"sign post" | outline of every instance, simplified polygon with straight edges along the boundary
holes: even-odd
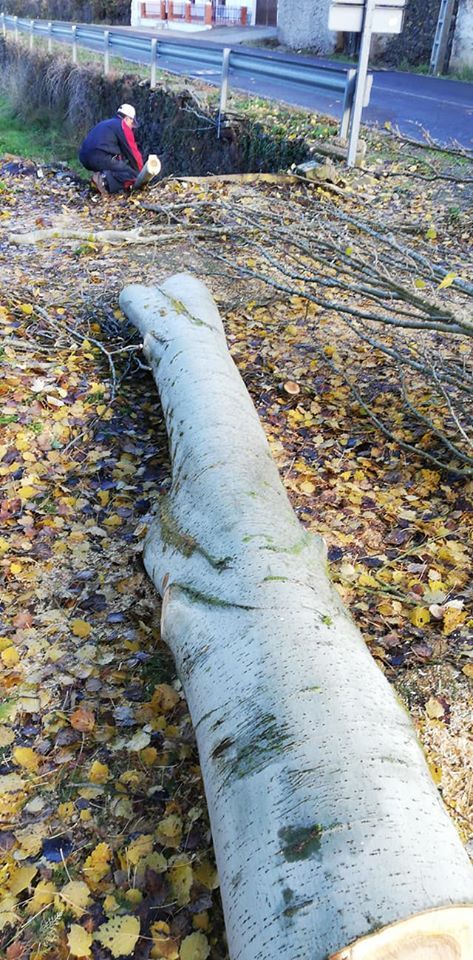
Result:
[[[332,0],[329,10],[328,29],[339,32],[362,33],[359,58],[356,74],[356,84],[353,102],[350,109],[344,103],[344,116],[342,126],[345,136],[350,131],[347,164],[350,168],[355,165],[357,148],[362,112],[365,102],[367,75],[372,33],[395,34],[402,32],[405,0]]]
[[[376,0],[365,0],[362,34],[358,65],[356,86],[352,114],[347,161],[348,168],[355,166],[362,111],[363,107],[364,92],[368,67]]]

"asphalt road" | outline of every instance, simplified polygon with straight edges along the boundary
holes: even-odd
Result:
[[[375,70],[369,106],[363,111],[363,122],[382,126],[388,122],[405,134],[419,140],[425,139],[424,132],[441,144],[454,143],[473,150],[473,83],[464,82],[395,71]],[[239,73],[235,69],[230,71],[230,89],[251,93],[323,113],[338,119],[341,115],[341,97],[335,94],[315,93],[284,81]],[[201,65],[189,63],[185,66],[167,57],[159,57],[159,66],[174,73],[186,75],[220,85],[220,72]],[[341,63],[319,58],[310,58],[315,65],[325,64],[340,67]],[[244,48],[250,52],[260,52],[250,48]]]
[[[473,151],[473,83],[464,82],[394,71],[378,70],[373,72],[374,78],[369,106],[363,111],[363,122],[381,126],[388,122],[412,138],[423,140],[426,133],[440,144],[455,144]],[[339,119],[341,115],[341,96],[337,94],[317,93],[286,81],[244,73],[232,68],[229,78],[230,90],[240,91],[298,106]],[[188,61],[184,64],[167,56],[159,55],[158,66],[162,69],[220,85],[220,71],[197,62]],[[154,34],[139,30],[140,35],[161,36],[163,40],[183,39],[183,35],[170,32]],[[342,66],[341,62],[320,58],[302,58],[316,65]],[[245,47],[239,42],[233,49],[244,50],[251,55],[259,55],[262,50]],[[129,59],[125,49],[114,43],[113,55]],[[210,31],[204,36],[191,35],[193,44],[200,39],[207,45]],[[137,50],[132,60],[146,62],[146,55]],[[229,38],[226,43],[215,41],[215,48],[233,44]],[[133,33],[129,28],[114,28],[114,32]],[[99,44],[90,41],[86,46],[100,50]],[[265,51],[266,56],[271,56],[270,51]]]

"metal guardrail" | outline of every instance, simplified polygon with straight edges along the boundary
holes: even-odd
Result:
[[[283,55],[278,53],[241,47],[235,49],[207,41],[164,39],[146,34],[99,26],[21,18],[0,13],[0,26],[5,37],[7,30],[13,32],[17,42],[22,34],[28,35],[31,49],[37,36],[46,39],[51,53],[53,41],[71,44],[73,62],[77,62],[77,48],[81,46],[101,52],[104,57],[104,73],[108,74],[110,54],[149,65],[151,70],[150,87],[155,89],[157,66],[172,73],[171,66],[159,63],[162,57],[183,65],[197,63],[211,67],[220,72],[220,112],[218,130],[226,108],[230,74],[232,70],[283,81],[316,92],[330,92],[343,96],[340,136],[346,138],[349,130],[356,82],[356,69],[315,64],[309,58]],[[372,81],[371,73],[366,80],[364,106],[368,106]]]

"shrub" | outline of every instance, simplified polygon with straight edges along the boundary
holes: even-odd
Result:
[[[307,158],[308,146],[302,138],[287,139],[283,133],[273,137],[248,119],[236,119],[224,129],[222,138],[217,140],[215,116],[198,102],[190,90],[172,92],[163,87],[150,91],[148,84],[128,75],[104,77],[95,67],[75,65],[63,56],[49,55],[2,41],[0,45],[0,76],[5,93],[17,114],[27,123],[31,120],[60,123],[69,138],[78,145],[91,127],[105,117],[113,116],[121,102],[133,102],[141,121],[138,139],[144,153],[156,153],[161,156],[164,172],[168,174],[189,175],[237,171],[279,170]]]

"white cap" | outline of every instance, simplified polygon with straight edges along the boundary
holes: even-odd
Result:
[[[135,120],[136,116],[136,110],[132,105],[125,103],[120,106],[116,112],[120,114],[133,120]]]

